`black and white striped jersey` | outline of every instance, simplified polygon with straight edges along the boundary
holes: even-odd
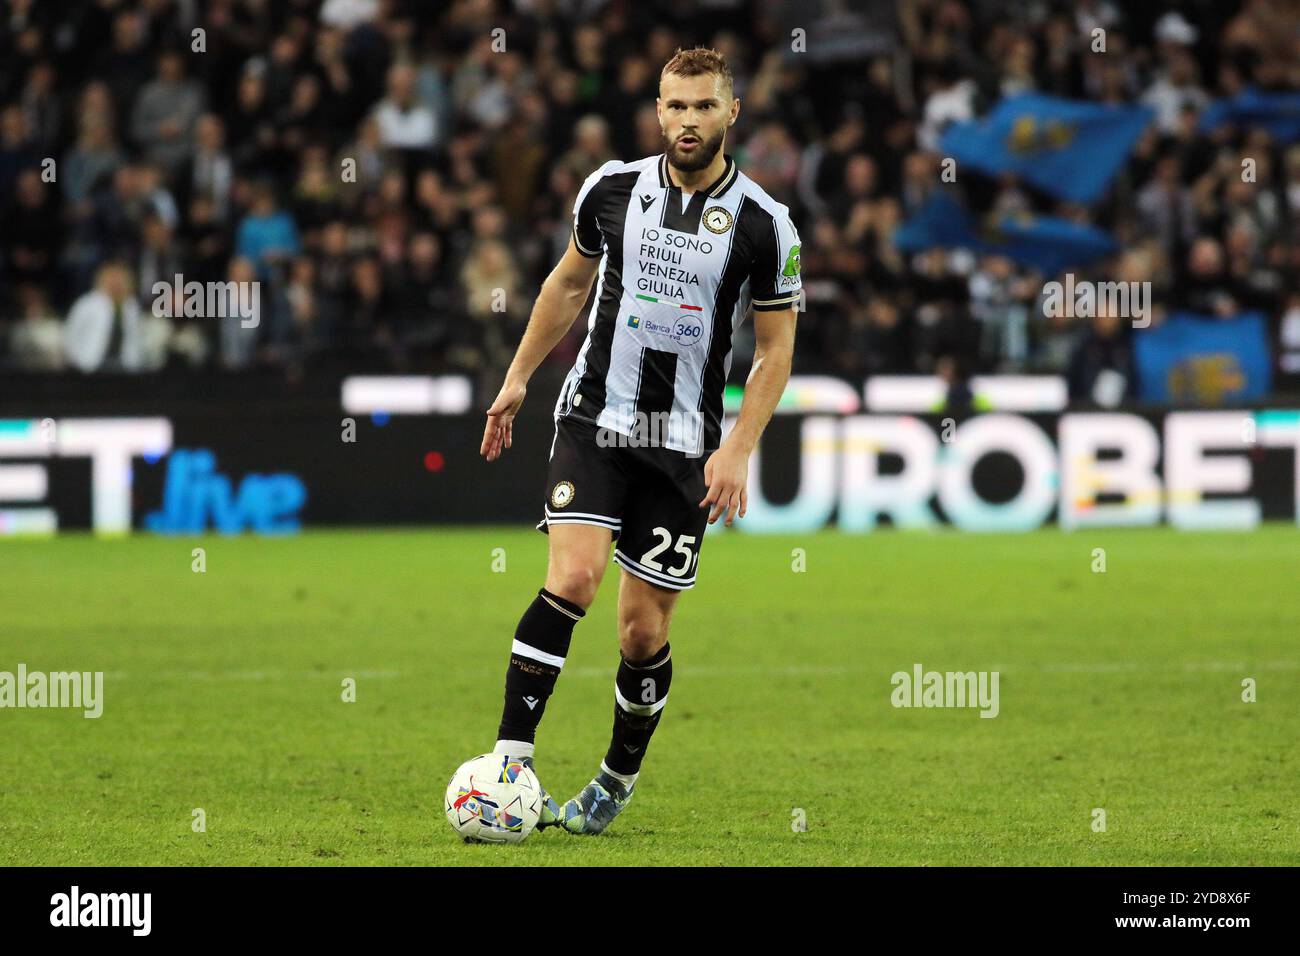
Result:
[[[758,311],[792,309],[800,295],[800,239],[784,207],[740,171],[729,155],[722,175],[707,187],[686,195],[669,177],[665,155],[631,162],[609,161],[585,180],[574,205],[574,239],[581,254],[602,259],[586,339],[559,395],[555,417],[570,416],[630,437],[638,422],[658,422],[658,444],[689,455],[702,455],[720,445],[724,386],[731,363],[733,335],[751,306]]]

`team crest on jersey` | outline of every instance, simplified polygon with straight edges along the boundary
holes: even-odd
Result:
[[[724,233],[732,227],[733,217],[728,210],[720,206],[712,206],[704,211],[702,218],[703,223],[707,229],[716,234]]]
[[[554,486],[550,498],[552,506],[556,508],[563,508],[572,502],[574,495],[574,485],[568,481],[561,481]]]

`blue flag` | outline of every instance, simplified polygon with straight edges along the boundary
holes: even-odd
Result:
[[[1145,107],[1116,107],[1029,93],[1001,100],[986,117],[949,126],[939,142],[944,154],[957,160],[959,171],[963,164],[990,175],[1011,173],[1052,195],[1081,204],[1097,201],[1131,153],[1134,144],[1153,117],[1153,111]]]
[[[1202,114],[1199,125],[1201,131],[1210,131],[1225,125],[1265,128],[1278,141],[1285,144],[1300,140],[1300,93],[1263,93],[1254,89],[1247,89],[1232,99],[1218,100],[1208,106]]]
[[[1082,226],[1060,218],[1025,214],[1005,215],[977,226],[967,209],[947,193],[934,193],[920,211],[896,230],[893,240],[902,251],[915,252],[937,247],[969,249],[979,254],[1004,256],[1015,262],[1035,268],[1045,275],[1055,275],[1071,266],[1081,266],[1114,253],[1118,247],[1107,233],[1094,227]]]
[[[1258,312],[1241,313],[1229,320],[1185,313],[1172,313],[1164,323],[1135,333],[1134,354],[1140,399],[1160,402],[1205,405],[1218,405],[1227,402],[1263,400],[1270,392],[1272,367],[1265,318]]]

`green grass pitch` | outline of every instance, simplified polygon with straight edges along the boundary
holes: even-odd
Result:
[[[525,529],[313,532],[280,539],[74,536],[0,543],[0,669],[105,671],[105,709],[97,721],[70,710],[0,710],[0,864],[356,864],[947,865],[1300,864],[1300,530],[1270,525],[1252,534],[1193,534],[1164,529],[965,535],[952,532],[709,537],[701,558],[699,587],[684,596],[673,621],[675,685],[630,807],[601,838],[542,832],[516,847],[463,845],[442,819],[442,790],[459,761],[492,748],[512,628],[543,579],[545,538]],[[600,597],[580,626],[538,738],[541,780],[562,800],[588,781],[604,752],[612,718],[617,568],[611,565]],[[1000,672],[1000,715],[982,720],[974,710],[893,708],[890,675],[918,662],[928,670]],[[206,549],[206,573],[191,571],[191,548]],[[1257,702],[1242,702],[1242,679],[1257,681]],[[356,679],[357,701],[342,702],[345,677]],[[1094,548],[1105,548],[1106,573],[1093,573]],[[792,549],[805,549],[806,571],[792,571]],[[1106,811],[1106,832],[1093,832],[1094,807]],[[805,812],[807,832],[791,829],[795,807]],[[205,811],[206,832],[191,828],[195,808]]]

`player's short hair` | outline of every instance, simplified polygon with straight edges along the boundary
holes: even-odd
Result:
[[[731,70],[724,55],[715,49],[700,47],[689,49],[678,48],[663,68],[660,79],[669,74],[686,77],[701,75],[716,75],[721,78],[721,87],[729,101],[733,90],[733,78]]]

